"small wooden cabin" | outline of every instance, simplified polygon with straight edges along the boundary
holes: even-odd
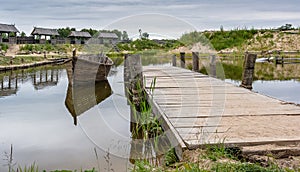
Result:
[[[59,35],[58,31],[55,29],[46,28],[42,28],[34,27],[33,31],[32,31],[31,35],[33,35],[36,42],[36,43],[40,44],[44,44],[47,43],[47,42],[52,44],[56,44],[57,40],[57,39]]]
[[[0,43],[16,44],[17,42],[17,33],[19,33],[18,29],[14,26],[16,25],[2,24],[0,24]]]
[[[86,41],[91,38],[91,37],[90,33],[86,32],[78,31],[71,31],[70,35],[68,36],[71,40],[71,44],[85,44]]]

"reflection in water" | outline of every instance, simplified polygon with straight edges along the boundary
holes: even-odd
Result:
[[[93,85],[94,84],[83,84],[73,85],[73,84],[69,82],[68,87],[67,94],[65,102],[66,107],[73,117],[74,121],[74,125],[77,125],[77,116],[81,115],[83,113],[101,102],[112,94],[111,88],[108,82],[109,81],[99,81],[101,82],[97,82]]]
[[[42,67],[33,68],[27,69],[17,70],[13,71],[13,70],[6,72],[0,73],[0,97],[4,97],[9,96],[16,94],[19,88],[19,85],[30,80],[35,90],[39,90],[44,89],[48,87],[56,86],[58,84],[59,80],[59,68],[57,67],[44,66]]]
[[[11,70],[7,75],[3,76],[1,80],[1,86],[0,97],[13,95],[17,93],[18,87],[18,80],[17,76],[14,76]]]
[[[78,116],[87,111],[104,100],[112,94],[112,91],[109,82],[105,80],[90,82],[92,79],[87,80],[89,81],[83,82],[76,79],[78,79],[78,75],[74,75],[74,72],[77,72],[73,63],[69,63],[66,67],[67,67],[68,83],[67,95],[66,96],[65,105],[73,117],[74,121],[74,125],[77,125],[77,116]],[[90,75],[95,77],[95,73],[94,75]]]
[[[53,70],[43,69],[45,70],[40,70],[33,73],[32,78],[33,76],[33,83],[34,87],[36,90],[40,90],[45,88],[47,87],[56,86],[58,82],[58,69],[51,69]]]

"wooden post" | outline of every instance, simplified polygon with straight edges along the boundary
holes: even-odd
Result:
[[[185,52],[180,52],[180,58],[181,64],[181,68],[185,68]]]
[[[128,80],[128,85],[127,90],[131,93],[127,96],[129,96],[128,98],[132,105],[130,112],[130,119],[130,131],[134,131],[137,127],[135,126],[139,125],[140,109],[140,104],[142,100],[143,92],[143,83],[142,66],[141,59],[140,55],[128,55],[124,58],[126,58],[126,70],[128,70],[128,75],[129,73]]]
[[[18,86],[18,82],[17,78],[18,80],[18,75],[16,73],[15,80],[15,87],[17,90]]]
[[[8,88],[11,89],[11,75],[9,75],[8,82]]]
[[[196,72],[200,71],[199,70],[199,53],[197,52],[192,52],[193,62],[192,70]]]
[[[172,66],[176,67],[176,55],[175,53],[172,57]]]
[[[77,61],[76,53],[76,49],[75,47],[72,51],[72,70],[73,74],[75,70],[75,66]]]
[[[72,56],[73,58],[76,57],[76,48],[73,48],[72,52]]]
[[[215,77],[216,77],[216,56],[214,55],[212,55],[210,61],[210,76]]]
[[[44,58],[46,59],[47,58],[46,51],[44,51]]]
[[[242,82],[240,86],[248,89],[252,89],[253,76],[254,74],[255,63],[257,56],[256,54],[252,54],[246,53],[245,56],[244,66]]]
[[[1,84],[1,88],[3,91],[4,85],[4,81],[2,77]]]
[[[124,57],[124,87],[125,95],[128,100],[129,96],[128,91],[129,89],[129,80],[130,74],[129,67],[128,62],[129,64],[128,54],[125,54]],[[128,106],[130,102],[129,103],[129,99],[127,102]]]
[[[130,91],[131,91],[133,96],[132,99],[133,104],[137,106],[139,105],[141,97],[139,97],[140,93],[141,90],[138,89],[143,89],[143,83],[142,66],[141,59],[140,55],[131,55],[128,57],[129,73]],[[141,88],[138,88],[139,87]]]

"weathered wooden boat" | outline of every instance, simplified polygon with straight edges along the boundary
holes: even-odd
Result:
[[[96,82],[106,80],[110,70],[113,64],[113,62],[109,57],[99,54],[101,55],[81,55],[77,57],[73,57],[72,61],[73,81],[76,82]]]
[[[109,82],[106,80],[100,81],[93,83],[88,83],[74,84],[71,79],[71,81],[68,85],[67,93],[65,101],[65,105],[72,116],[74,121],[74,125],[77,125],[77,117],[95,106],[107,98],[112,94],[112,91]]]

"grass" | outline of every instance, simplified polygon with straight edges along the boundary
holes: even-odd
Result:
[[[184,34],[181,36],[180,41],[186,45],[191,45],[195,43],[200,42],[204,45],[208,45],[211,43],[212,45],[217,51],[222,50],[227,48],[240,47],[248,41],[254,37],[254,35],[258,33],[258,31],[253,29],[247,30],[249,29],[234,29],[236,30],[225,31],[205,32],[204,33],[196,31]]]
[[[8,44],[6,44],[0,43],[0,50],[2,50],[6,52],[9,47]]]
[[[171,50],[169,49],[174,49],[178,47],[183,45],[180,41],[174,40],[164,40],[164,42],[163,43],[159,43],[153,40],[147,39],[138,39],[129,43],[118,43],[117,46],[121,51],[135,51],[133,52],[148,50],[152,50],[156,49],[156,50],[160,49]]]
[[[11,65],[11,61],[13,65],[17,65],[22,64],[31,63],[45,60],[46,59],[42,56],[16,56],[15,58],[7,57],[0,57],[0,65],[7,66],[7,65]]]
[[[50,52],[59,52],[63,53],[72,52],[72,49],[75,48],[79,51],[81,51],[84,45],[80,45],[62,44],[58,44],[54,45],[50,44],[46,43],[48,44],[26,44],[20,47],[20,51],[27,52],[27,53],[32,52],[45,52],[43,51]]]
[[[155,166],[146,161],[137,161],[133,167],[132,171],[137,172],[153,172],[151,171],[158,172],[164,171],[181,172],[209,172],[213,171],[218,172],[233,172],[237,171],[246,172],[253,172],[251,171],[260,172],[290,172],[295,171],[290,169],[284,169],[273,163],[269,163],[266,167],[259,164],[247,162],[242,158],[241,159],[239,149],[235,148],[228,148],[223,144],[216,145],[208,146],[202,150],[202,154],[198,158],[198,162],[190,162],[189,158],[181,162],[174,163],[174,166]]]

